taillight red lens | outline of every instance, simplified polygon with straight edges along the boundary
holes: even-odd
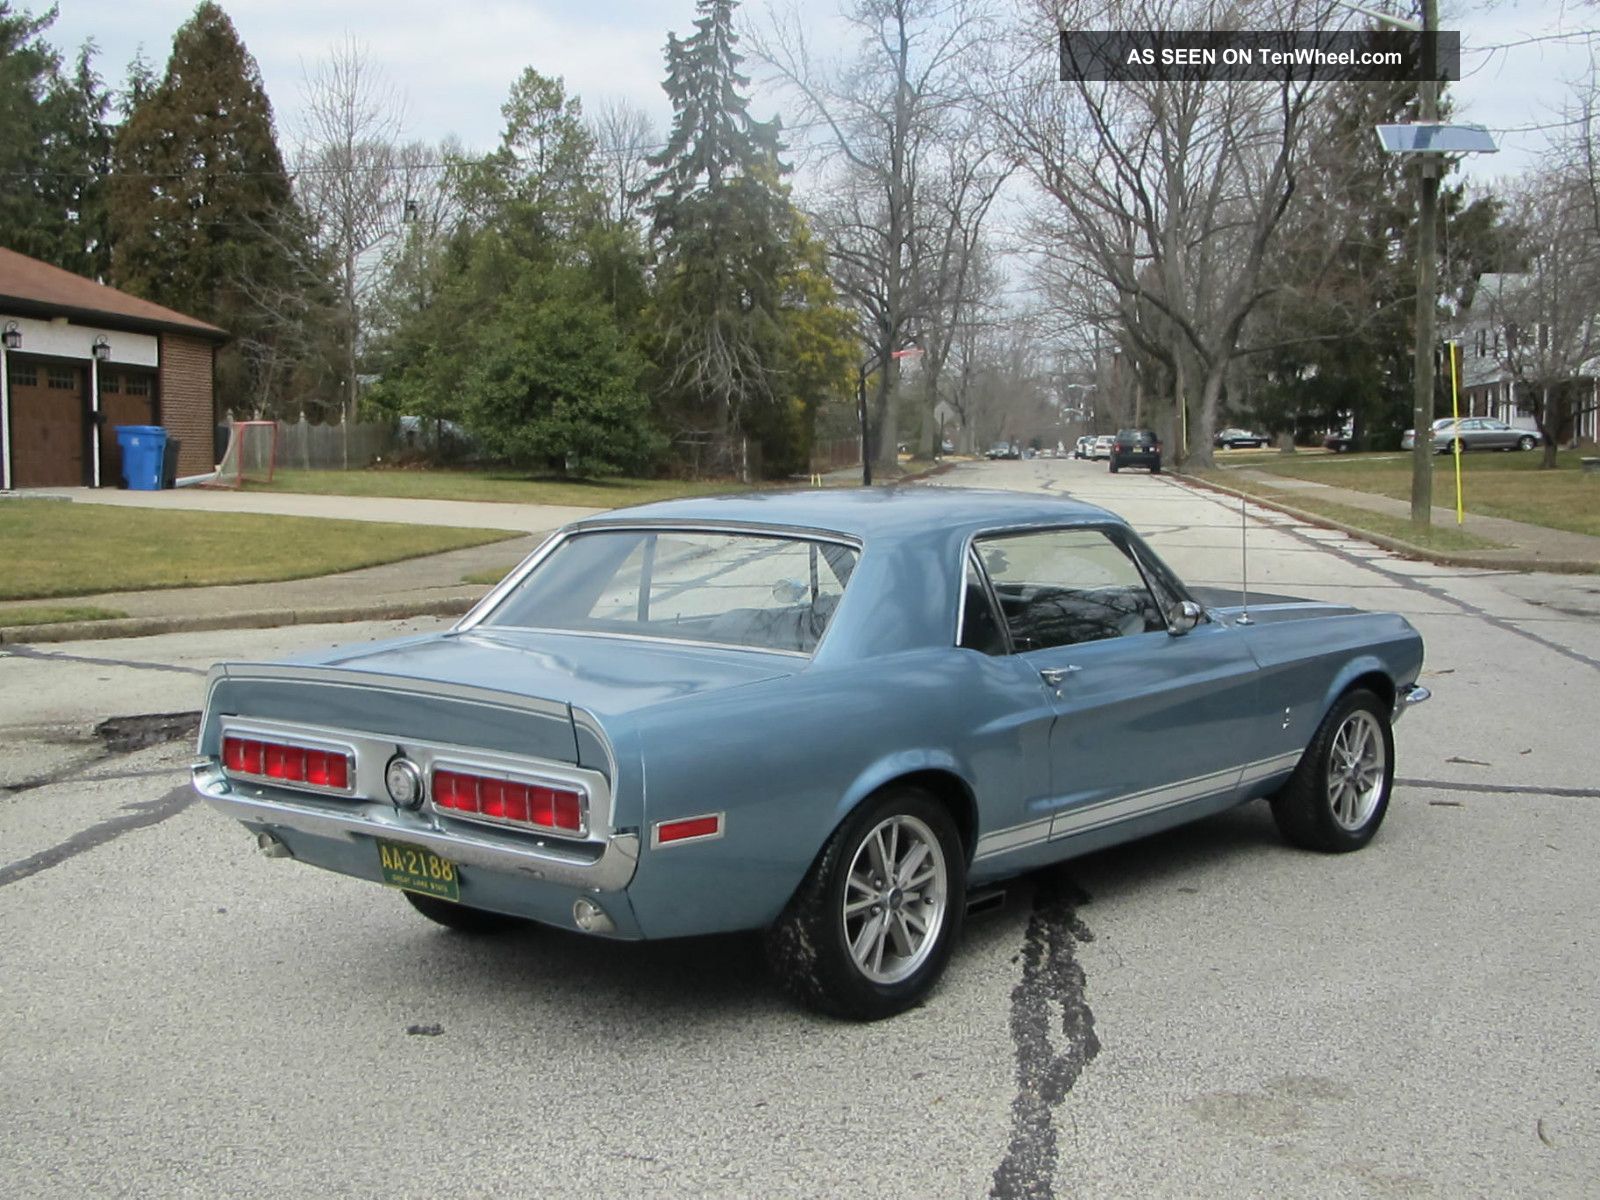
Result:
[[[574,833],[583,832],[582,795],[577,791],[437,769],[432,776],[433,803],[440,809],[495,818],[502,821]]]
[[[350,757],[342,752],[313,749],[287,743],[271,742],[231,736],[224,738],[222,756],[224,767],[231,772],[341,791],[348,789],[350,780]]]

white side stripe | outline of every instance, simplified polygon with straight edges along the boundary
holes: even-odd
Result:
[[[1291,771],[1302,755],[1298,750],[1233,768],[1128,795],[1109,798],[1073,808],[1065,812],[987,833],[980,837],[973,859],[981,860],[1051,840],[1093,830],[1136,817],[1153,814],[1181,804],[1229,791]]]

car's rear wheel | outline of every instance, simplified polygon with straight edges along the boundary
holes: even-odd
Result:
[[[525,927],[527,923],[511,916],[404,890],[403,896],[421,915],[438,924],[459,932],[476,935],[486,935],[500,933],[519,927]]]
[[[1109,462],[1109,469],[1111,473],[1117,473],[1119,470],[1119,466],[1118,461],[1113,457]]]
[[[1282,835],[1300,847],[1326,852],[1345,852],[1361,848],[1369,842],[1385,818],[1395,773],[1390,712],[1373,692],[1358,688],[1343,695],[1324,717],[1289,781],[1272,799],[1272,812]]]
[[[1534,449],[1537,443],[1536,439],[1530,436],[1525,436],[1520,438],[1517,444],[1517,448],[1522,451],[1530,451]]]
[[[1162,469],[1160,461],[1158,460],[1153,462],[1150,468],[1151,474],[1160,474]]]
[[[965,859],[960,838],[948,810],[924,790],[893,786],[859,807],[834,833],[785,911],[766,934],[767,960],[775,976],[785,989],[813,1009],[842,1018],[867,1021],[893,1016],[922,1000],[942,974],[958,935],[964,911]]]

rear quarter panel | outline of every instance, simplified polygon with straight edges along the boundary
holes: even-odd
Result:
[[[791,677],[666,705],[642,714],[628,741],[636,742],[643,772],[645,822],[639,867],[628,892],[646,937],[662,937],[766,926],[777,917],[836,827],[854,807],[888,781],[918,770],[939,770],[954,776],[977,802],[980,834],[988,821],[1001,824],[1048,788],[1048,754],[1039,728],[1028,728],[1015,688],[1038,686],[1015,660],[947,647],[892,655],[840,668],[813,668]],[[716,839],[652,849],[650,830],[659,820],[724,811],[725,835]]]

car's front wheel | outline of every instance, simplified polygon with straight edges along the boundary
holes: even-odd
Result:
[[[421,915],[438,924],[459,932],[477,935],[496,934],[520,927],[525,927],[527,923],[507,915],[409,891],[403,891],[405,898]]]
[[[1534,449],[1537,443],[1536,439],[1531,436],[1524,436],[1517,442],[1517,448],[1522,451],[1530,451]]]
[[[931,990],[945,968],[961,925],[965,901],[965,858],[959,834],[947,809],[920,788],[892,787],[860,806],[834,833],[781,917],[765,935],[768,964],[783,987],[813,1009],[842,1018],[867,1021],[890,1017],[916,1004]]]
[[[1324,717],[1289,781],[1271,800],[1272,812],[1280,831],[1292,844],[1325,852],[1345,852],[1361,848],[1373,837],[1386,815],[1394,774],[1394,747],[1389,709],[1374,692],[1357,688],[1343,695]]]

